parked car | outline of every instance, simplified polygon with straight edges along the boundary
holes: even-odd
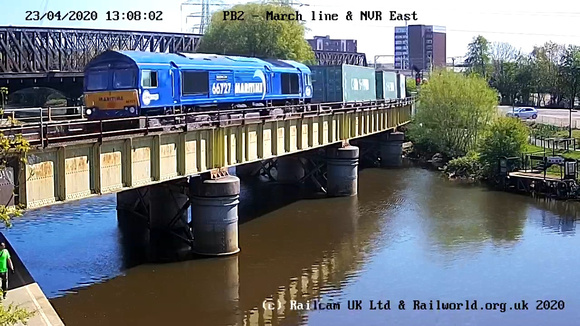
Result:
[[[536,119],[538,115],[538,110],[532,107],[521,107],[519,108],[515,108],[512,112],[508,112],[505,116],[512,117],[516,117],[522,119]]]

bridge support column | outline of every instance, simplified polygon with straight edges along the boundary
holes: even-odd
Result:
[[[352,196],[357,194],[358,182],[358,170],[359,148],[355,146],[346,146],[348,147],[336,148],[330,148],[327,153],[327,194],[330,196]]]
[[[381,141],[380,146],[380,151],[381,167],[398,167],[402,165],[402,154],[404,138],[404,133],[400,132],[395,132],[388,134],[384,141]]]
[[[129,190],[117,193],[117,200],[116,204],[118,224],[120,230],[123,236],[123,243],[130,248],[146,248],[149,242],[149,189],[146,187]]]
[[[150,204],[150,240],[148,253],[151,261],[170,261],[181,260],[187,257],[191,249],[188,220],[189,197],[175,183],[164,183],[150,186],[149,194]]]
[[[191,209],[193,236],[194,240],[193,245],[193,252],[203,255],[216,256],[235,254],[240,251],[238,244],[238,208],[240,189],[240,178],[233,176],[228,176],[213,180],[202,180],[198,179],[192,182]]]
[[[294,183],[300,181],[305,175],[304,167],[302,163],[298,157],[281,157],[277,159],[276,171],[277,169],[277,181],[283,183]]]
[[[243,164],[243,165],[236,166],[236,169],[235,174],[240,178],[250,178],[255,176],[259,173],[262,166],[260,162],[256,162],[256,163]]]

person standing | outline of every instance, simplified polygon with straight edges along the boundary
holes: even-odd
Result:
[[[0,277],[2,282],[1,286],[3,294],[3,298],[5,299],[7,294],[8,282],[8,266],[13,274],[14,273],[14,269],[9,252],[6,248],[5,243],[1,241],[0,246]]]

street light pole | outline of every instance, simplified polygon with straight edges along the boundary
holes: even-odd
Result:
[[[571,109],[570,107],[569,116],[569,137],[571,140],[572,136],[572,125],[571,127],[572,121],[572,111],[573,103]]]

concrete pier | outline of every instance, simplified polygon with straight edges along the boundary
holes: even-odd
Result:
[[[191,210],[193,235],[194,239],[193,252],[203,255],[217,256],[234,254],[240,251],[238,244],[238,208],[240,189],[240,179],[234,176],[229,176],[213,180],[206,180],[194,179],[191,184]]]
[[[280,157],[277,161],[277,181],[283,183],[294,183],[299,181],[305,176],[305,172],[302,164],[299,157]]]
[[[404,138],[404,133],[400,132],[394,132],[387,135],[385,139],[381,141],[380,147],[380,151],[381,167],[400,167],[402,164],[402,154]]]
[[[346,146],[348,147],[336,148],[330,148],[327,152],[327,192],[328,196],[352,196],[357,194],[358,182],[358,170],[359,148],[355,146]]]

